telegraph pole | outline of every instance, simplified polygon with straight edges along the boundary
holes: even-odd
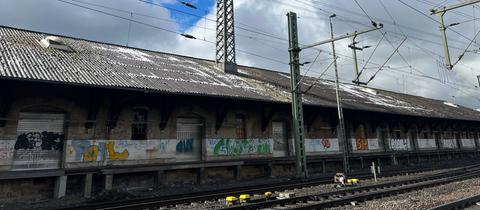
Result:
[[[295,144],[296,164],[296,174],[297,178],[306,178],[307,176],[305,147],[304,142],[304,133],[303,110],[301,90],[299,90],[301,86],[299,78],[300,74],[300,59],[299,55],[300,51],[306,49],[343,39],[348,38],[383,28],[383,24],[376,24],[376,27],[371,28],[360,31],[356,31],[352,34],[348,34],[322,41],[300,47],[298,43],[298,34],[296,13],[290,11],[287,15],[288,19],[289,41],[290,66],[291,74],[292,107],[292,114]],[[343,122],[343,113],[341,107],[341,101],[339,95],[338,71],[336,71],[336,85],[337,105],[339,110],[339,123]],[[344,133],[344,127],[340,125],[340,133]],[[348,163],[344,163],[345,171],[348,171]],[[344,153],[348,153],[348,143],[343,145],[347,147]],[[343,134],[339,134],[339,136],[343,136]],[[347,142],[346,137],[344,142]],[[348,154],[343,158],[348,157]]]
[[[344,122],[343,111],[339,89],[338,70],[335,46],[334,41],[331,42],[334,62],[335,78],[335,87],[337,107],[338,116],[339,122],[339,126],[337,129],[337,135],[338,141],[343,143],[343,165],[344,173],[346,174],[348,173],[350,169],[349,164],[349,145],[347,139],[346,139]],[[330,31],[331,39],[335,38],[334,37],[333,29],[332,18],[336,17],[336,14],[332,14],[329,18],[330,24]],[[354,57],[355,61],[355,65],[356,63],[356,56]],[[357,70],[357,76],[358,74],[358,68]],[[354,39],[353,37],[353,43],[355,40]],[[355,48],[354,51],[355,53]]]
[[[447,11],[459,8],[473,4],[479,3],[480,1],[480,0],[468,0],[468,1],[449,6],[446,6],[440,9],[430,9],[431,15],[435,14],[439,16],[440,20],[440,29],[442,37],[442,45],[444,50],[445,60],[445,64],[447,69],[452,70],[453,66],[451,60],[448,44],[446,33],[446,30],[448,26],[445,26],[444,20],[444,16]]]

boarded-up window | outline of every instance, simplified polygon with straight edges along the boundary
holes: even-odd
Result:
[[[133,112],[132,131],[131,139],[134,140],[146,140],[147,138],[147,119],[148,111],[145,109],[135,109]]]
[[[239,139],[246,139],[246,126],[245,115],[239,114],[237,115],[236,116],[236,138]]]

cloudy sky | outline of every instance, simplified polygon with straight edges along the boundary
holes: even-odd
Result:
[[[237,63],[284,72],[288,72],[287,23],[286,12],[291,11],[296,12],[298,16],[300,44],[308,44],[326,39],[330,36],[329,15],[337,14],[333,21],[334,32],[336,36],[371,27],[371,20],[383,23],[384,29],[357,36],[358,46],[371,46],[358,53],[358,66],[362,73],[360,80],[365,82],[376,75],[368,86],[448,101],[474,108],[480,108],[480,97],[477,76],[480,72],[476,67],[480,64],[478,50],[480,46],[476,35],[479,30],[480,5],[466,7],[448,12],[445,16],[446,24],[460,23],[449,28],[447,34],[453,63],[464,52],[463,58],[450,70],[445,70],[444,57],[439,29],[438,17],[429,14],[430,9],[463,2],[459,0],[259,0],[235,0]],[[0,25],[81,38],[85,39],[190,56],[213,59],[215,54],[215,10],[215,0],[0,0]],[[314,64],[304,66],[302,72],[310,76],[332,79],[333,69],[327,68],[332,61],[331,46],[329,44],[300,52],[302,61],[310,61]],[[354,76],[352,53],[348,46],[352,40],[348,39],[336,42],[340,76],[342,81],[351,83]],[[182,33],[196,36],[196,40],[186,39],[178,34]],[[197,9],[184,6],[182,1],[192,3]],[[393,52],[406,39],[397,52]],[[380,71],[381,64],[386,64]]]

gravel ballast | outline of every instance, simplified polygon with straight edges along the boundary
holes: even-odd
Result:
[[[331,208],[328,210],[362,210],[383,209],[394,210],[417,209],[426,209],[434,207],[460,199],[480,194],[480,178],[474,178],[476,179],[471,179],[447,184],[410,192],[396,196],[387,197],[380,199],[357,203],[357,205],[347,205],[335,208]]]

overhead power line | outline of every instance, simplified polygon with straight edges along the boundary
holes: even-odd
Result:
[[[438,21],[419,10],[412,6],[408,4],[401,0],[396,0],[398,1],[406,6],[411,9],[433,21],[439,24],[441,24],[442,23]],[[471,39],[467,37],[461,33],[455,30],[450,27],[446,28],[460,36],[469,41],[472,41],[472,39]],[[478,43],[473,40],[473,42],[479,46],[480,46]]]
[[[164,28],[153,25],[136,20],[132,20],[132,18],[127,18],[100,10],[89,8],[85,8],[85,6],[78,5],[81,7],[94,11],[102,13],[109,13],[105,15],[111,15],[118,18],[136,23],[150,27],[160,30],[165,31]],[[278,59],[271,58],[255,53],[253,53],[246,51],[240,49],[239,52],[242,53],[260,58],[285,65],[286,65],[286,63]],[[269,39],[262,39],[258,37],[246,36],[255,39],[259,39],[268,42],[278,44],[280,44],[280,42],[276,42],[273,40]],[[372,62],[367,62],[364,60],[360,60],[360,62],[365,63],[369,63],[374,66],[381,66],[378,64],[376,64]],[[280,37],[275,36],[274,40],[284,41],[289,41],[285,39]],[[203,41],[211,44],[215,44],[215,42],[209,41],[208,40],[196,39],[199,41]],[[165,29],[169,32],[174,33],[178,35],[182,35],[182,34],[176,31]],[[255,29],[249,29],[253,32],[252,33],[258,34],[262,33],[256,33],[259,31],[253,30]],[[352,59],[351,57],[339,54],[341,56],[345,58]],[[64,0],[58,0],[62,2],[71,4],[71,2],[67,2]],[[431,78],[433,79],[440,82],[442,81],[436,78]],[[391,69],[395,69],[396,68],[390,67],[387,68]],[[411,68],[417,71],[419,71],[414,68]],[[315,72],[316,71],[310,70],[311,72]],[[272,35],[268,33],[264,33],[270,35]],[[447,83],[442,82],[444,83],[442,84],[447,84]],[[251,28],[254,28],[252,27],[248,26]],[[323,75],[324,71],[321,75]],[[126,11],[129,12],[130,14],[130,11]],[[140,16],[142,15],[137,15]],[[459,84],[454,84],[457,85]]]
[[[181,33],[176,31],[153,25],[154,24],[145,23],[140,21],[114,14],[101,10],[85,6],[72,2],[71,2],[64,0],[59,0],[57,1],[61,2],[85,9],[103,14],[109,16],[133,22],[142,25],[163,31],[175,34],[182,36],[186,38],[200,41],[208,43],[214,45],[216,45],[216,43],[212,41],[207,40],[197,39],[195,36],[188,34]],[[265,59],[271,61],[286,65],[288,65],[288,63],[272,58],[247,51],[240,49],[236,50],[240,52],[249,55]]]

